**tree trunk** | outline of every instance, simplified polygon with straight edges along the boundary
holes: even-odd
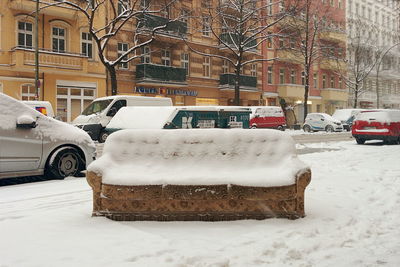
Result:
[[[106,67],[108,71],[110,76],[111,86],[111,95],[117,95],[118,91],[117,86],[117,80],[116,71],[114,66],[108,66]]]
[[[234,105],[236,106],[240,106],[240,74],[240,67],[238,67],[236,68],[235,79],[235,88]]]
[[[357,104],[358,100],[358,85],[356,82],[354,96],[354,101],[353,108],[357,108],[358,102]]]

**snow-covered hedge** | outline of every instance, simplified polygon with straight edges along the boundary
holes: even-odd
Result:
[[[306,165],[298,159],[293,139],[288,135],[280,131],[264,129],[257,130],[237,129],[179,129],[175,130],[122,130],[111,135],[105,144],[102,157],[95,161],[88,167],[88,171],[92,171],[102,175],[102,183],[117,185],[158,185],[162,184],[183,185],[205,185],[232,184],[250,186],[278,186],[295,184],[295,174],[307,169]]]

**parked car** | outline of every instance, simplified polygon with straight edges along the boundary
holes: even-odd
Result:
[[[306,132],[320,131],[333,132],[338,132],[343,131],[343,127],[341,122],[328,114],[324,113],[308,113],[306,117],[305,121],[303,125],[303,130]]]
[[[111,120],[104,131],[107,136],[122,129],[179,129],[202,128],[249,128],[249,118],[251,112],[249,108],[238,107],[202,106],[183,106],[177,107],[123,107]]]
[[[336,119],[340,120],[343,126],[344,130],[349,131],[351,130],[354,118],[355,118],[355,116],[363,111],[365,111],[365,109],[336,109],[332,116],[333,117]]]
[[[255,128],[271,128],[281,130],[285,130],[286,126],[286,121],[284,113],[281,107],[277,106],[253,106],[249,108],[251,108],[252,112],[250,119],[250,127],[254,129]]]
[[[353,124],[352,134],[358,144],[364,144],[368,140],[382,140],[386,143],[400,143],[400,110],[371,110],[369,111],[364,111],[357,115]]]
[[[121,108],[127,106],[172,106],[172,100],[168,98],[148,97],[140,96],[118,95],[116,96],[112,96],[99,98],[93,101],[78,117],[73,120],[72,124],[86,131],[93,140],[97,140],[101,143],[104,142],[107,137],[104,130],[112,118],[118,111]]]
[[[23,176],[40,175],[47,174],[54,178],[63,178],[69,176],[79,176],[89,163],[95,159],[95,145],[87,133],[76,127],[44,115],[19,101],[12,98],[0,92],[0,178],[9,178]]]
[[[55,116],[54,111],[50,102],[48,101],[21,101],[25,104],[36,110],[41,113],[45,115],[50,117],[55,118]]]

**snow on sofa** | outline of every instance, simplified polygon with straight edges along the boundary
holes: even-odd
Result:
[[[304,207],[304,192],[311,179],[311,171],[297,156],[293,139],[288,135],[280,131],[263,129],[259,130],[233,129],[181,129],[177,130],[122,130],[110,136],[105,144],[102,156],[88,167],[87,180],[93,191],[93,216],[103,216],[115,220],[206,220],[211,221],[245,219],[261,219],[273,217],[284,217],[293,219],[305,216]]]

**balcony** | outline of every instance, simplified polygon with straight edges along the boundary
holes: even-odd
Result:
[[[342,70],[342,71],[347,69],[347,64],[341,60],[339,58],[339,60],[328,58],[323,58],[321,61],[320,66],[322,69],[333,70]]]
[[[345,32],[340,30],[330,30],[320,33],[320,39],[321,39],[333,42],[346,42],[347,38],[347,36]]]
[[[246,90],[246,89],[252,91],[257,90],[257,77],[251,76],[240,75],[239,84],[240,88]],[[220,77],[220,88],[226,88],[233,89],[235,85],[236,75],[234,74],[221,74]]]
[[[50,15],[55,17],[67,19],[74,19],[77,13],[75,9],[71,7],[66,5],[60,4],[60,2],[56,0],[39,0],[40,14]],[[33,13],[36,9],[36,0],[8,0],[8,5],[10,9],[18,11],[22,11],[28,13]],[[57,4],[59,5],[48,6],[48,5]]]
[[[305,88],[304,90],[304,85],[292,84],[280,84],[279,86],[278,84],[277,90],[280,97],[287,98],[294,98],[298,99],[298,98],[302,99],[304,98]]]
[[[253,49],[257,49],[257,40],[255,39],[251,39],[247,41],[246,42],[247,37],[244,37],[244,40],[238,40],[240,39],[238,34],[232,33],[223,33],[219,36],[222,41],[227,44],[234,47],[238,47],[241,43],[241,41],[246,41],[245,45],[242,47]]]
[[[278,61],[279,61],[296,64],[302,64],[304,60],[302,56],[296,51],[289,49],[278,49],[277,52]]]
[[[166,25],[166,27],[156,32],[165,34],[179,37],[186,34],[187,32],[187,24],[186,22],[178,21],[169,21],[169,19],[159,16],[147,14],[143,15],[141,15],[138,20],[138,28],[144,30],[150,31],[157,27],[163,26]]]
[[[182,68],[167,66],[152,64],[137,64],[136,67],[136,80],[140,82],[141,81],[169,82],[170,83],[186,83],[186,69]]]
[[[326,101],[342,101],[347,102],[348,100],[348,92],[346,89],[332,88],[323,88],[325,89],[321,89],[321,95],[323,100]]]
[[[42,68],[53,68],[69,70],[78,70],[83,71],[87,70],[88,58],[84,55],[72,53],[62,53],[39,49],[39,66]],[[16,67],[31,66],[35,66],[35,51],[32,49],[18,47],[14,47],[11,52],[11,65]]]

